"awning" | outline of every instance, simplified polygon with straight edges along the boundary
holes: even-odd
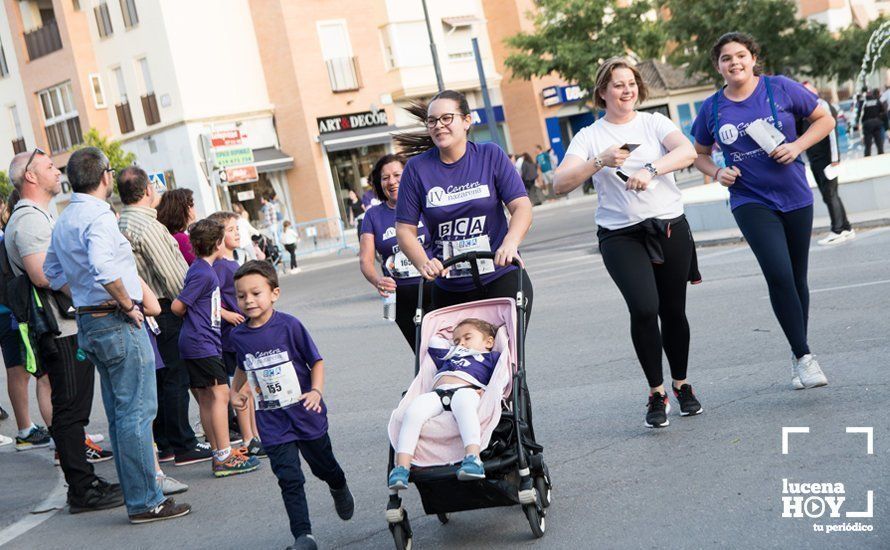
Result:
[[[460,27],[466,26],[470,26],[477,22],[481,22],[483,21],[474,15],[464,15],[462,16],[457,16],[443,17],[442,21],[448,25],[455,28]]]
[[[288,170],[294,167],[294,159],[276,147],[264,147],[266,148],[253,149],[254,163],[257,169],[258,173],[264,173]]]
[[[391,139],[391,134],[402,129],[393,125],[359,129],[332,133],[319,136],[319,141],[326,151],[331,152],[356,148],[364,146],[389,143]]]

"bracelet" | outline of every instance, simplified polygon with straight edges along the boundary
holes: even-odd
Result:
[[[717,168],[719,169],[715,172],[713,177],[715,181],[719,181],[719,172],[724,168]]]
[[[596,156],[594,160],[594,163],[597,169],[601,169],[605,166],[603,160]]]
[[[120,309],[125,313],[129,313],[133,311],[136,307],[137,306],[136,302],[131,300],[131,307],[127,309]]]

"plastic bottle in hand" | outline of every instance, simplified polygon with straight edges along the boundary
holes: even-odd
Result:
[[[383,318],[388,321],[394,322],[396,319],[396,292],[390,292],[382,297],[383,303]]]

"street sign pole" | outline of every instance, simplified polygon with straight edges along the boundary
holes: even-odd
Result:
[[[430,42],[430,46],[435,73],[437,81],[438,91],[442,92],[445,88],[438,56],[430,21],[426,0],[422,0],[422,4],[423,8],[426,25]]]
[[[503,149],[501,142],[496,119],[489,95],[485,73],[477,37],[473,36],[471,41],[476,62],[478,74],[487,121],[491,141]]]

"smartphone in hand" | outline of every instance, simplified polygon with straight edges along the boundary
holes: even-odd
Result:
[[[636,144],[626,143],[619,147],[619,149],[623,149],[629,152],[630,153],[640,146],[640,144]]]

